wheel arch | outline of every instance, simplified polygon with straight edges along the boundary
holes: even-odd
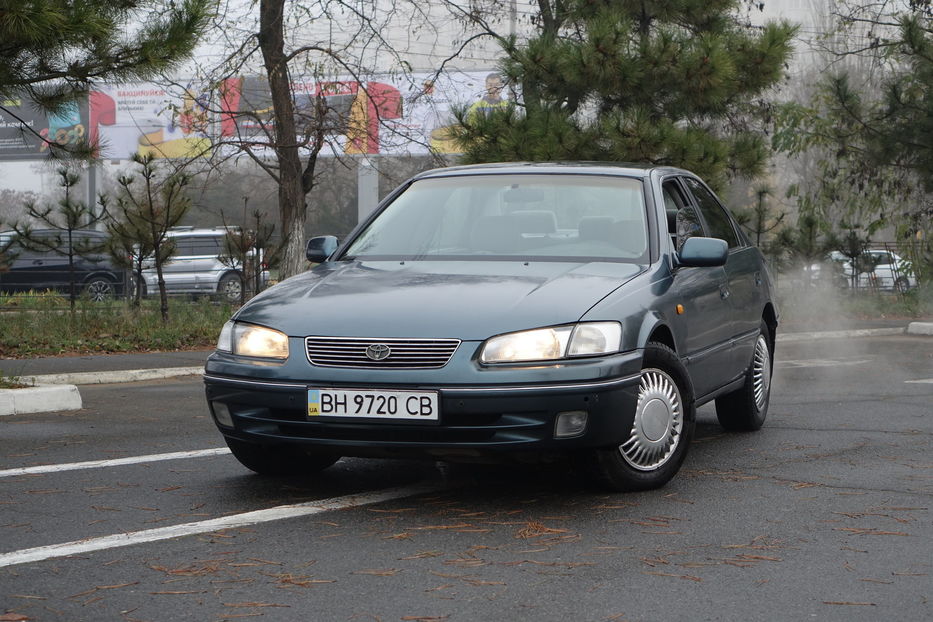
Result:
[[[638,347],[643,349],[648,342],[655,342],[663,344],[676,353],[677,349],[675,339],[672,331],[663,318],[655,314],[646,315],[639,330],[638,341]]]
[[[242,284],[245,281],[243,273],[239,270],[231,267],[227,269],[221,273],[217,280],[217,286],[218,290],[224,279],[230,276],[236,276]]]
[[[116,284],[121,283],[120,279],[116,277],[113,273],[105,271],[95,271],[90,273],[82,280],[82,284],[86,284],[95,279],[96,278],[102,278]]]
[[[775,345],[777,328],[778,323],[776,310],[773,304],[769,302],[765,307],[762,314],[762,319],[768,328],[769,332],[768,339],[772,354],[773,355]]]

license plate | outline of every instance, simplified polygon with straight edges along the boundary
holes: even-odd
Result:
[[[416,391],[363,390],[308,389],[308,417],[317,417],[374,418],[396,420],[439,421],[438,392]]]

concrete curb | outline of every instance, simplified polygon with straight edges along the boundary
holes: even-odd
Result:
[[[21,377],[23,382],[39,385],[44,384],[65,384],[84,385],[135,382],[139,381],[169,378],[192,375],[199,375],[203,373],[203,365],[194,367],[181,367],[91,372],[84,372]]]
[[[809,341],[821,339],[835,339],[874,336],[881,336],[902,335],[906,332],[905,328],[879,328],[877,329],[861,329],[836,331],[807,332],[783,334],[778,334],[777,338],[777,342],[788,342]]]
[[[72,384],[59,384],[55,385],[37,386],[20,389],[0,389],[0,416],[46,412],[78,410],[82,408],[82,400],[77,387]]]
[[[933,322],[911,322],[908,326],[906,331],[908,334],[917,335],[933,336]]]

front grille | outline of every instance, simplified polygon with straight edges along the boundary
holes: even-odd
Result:
[[[422,369],[441,368],[447,363],[461,342],[456,339],[395,339],[324,337],[306,337],[307,355],[310,363],[316,366],[379,369]],[[389,348],[388,356],[381,360],[375,360],[367,355],[367,351],[372,346],[374,350],[384,352],[383,346]]]

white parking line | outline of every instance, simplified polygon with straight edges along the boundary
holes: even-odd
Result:
[[[69,556],[132,545],[157,541],[239,527],[367,505],[440,490],[444,485],[436,483],[430,486],[426,484],[395,488],[371,493],[345,496],[265,509],[203,521],[87,539],[0,554],[0,567],[40,561],[57,557]]]
[[[151,462],[191,458],[210,457],[229,453],[229,449],[224,447],[211,449],[177,452],[130,457],[125,458],[47,465],[0,470],[0,478],[23,475],[29,475],[60,472],[66,471],[138,464]]]
[[[807,359],[805,360],[778,360],[775,364],[776,367],[793,368],[823,367],[836,367],[853,366],[866,364],[871,362],[871,359]]]
[[[929,384],[933,384],[933,378],[929,379],[927,379],[909,380],[905,381],[905,383],[910,383]]]

